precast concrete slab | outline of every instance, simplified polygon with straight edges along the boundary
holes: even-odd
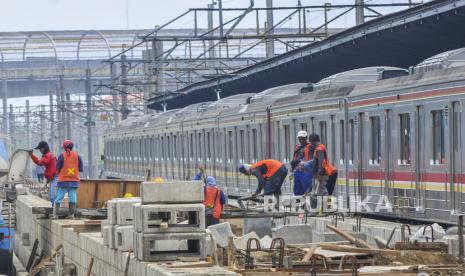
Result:
[[[154,234],[136,233],[135,238],[135,250],[137,250],[137,258],[142,261],[159,261],[176,260],[181,257],[195,257],[201,259],[205,259],[207,255],[206,232],[202,233],[160,233]]]
[[[204,194],[203,189],[204,183],[201,181],[169,181],[161,183],[149,182],[144,182],[140,185],[140,189],[141,199],[143,204],[178,203],[203,203],[204,198]]]
[[[128,226],[119,226],[115,227],[115,231],[116,245],[115,244],[116,249],[120,250],[121,251],[128,251],[133,250],[133,243],[134,245],[133,236],[134,230],[131,224]]]
[[[285,225],[277,227],[273,232],[273,238],[283,238],[286,244],[293,244],[312,243],[312,228],[310,225],[300,224],[291,224],[289,225]]]
[[[187,232],[205,232],[205,208],[203,204],[196,203],[198,204],[151,204],[145,205],[137,204],[133,206],[134,216],[134,228],[136,232],[149,233],[164,233]],[[180,218],[184,221],[181,223],[176,220]],[[165,225],[161,227],[164,223]]]
[[[131,225],[133,220],[133,216],[132,207],[133,204],[140,203],[140,198],[115,198],[107,201],[107,209],[108,223],[112,225]]]
[[[223,248],[228,246],[228,238],[230,237],[234,237],[230,224],[228,222],[224,222],[214,225],[208,226],[207,228],[212,234],[215,239],[216,245]]]

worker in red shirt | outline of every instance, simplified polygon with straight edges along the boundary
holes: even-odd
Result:
[[[40,151],[42,155],[40,159],[34,155],[33,150],[29,151],[32,161],[38,166],[44,166],[45,168],[44,176],[49,187],[49,197],[53,208],[53,204],[56,196],[57,190],[57,173],[56,166],[57,160],[54,154],[50,150],[48,143],[44,141],[41,141],[35,149]]]

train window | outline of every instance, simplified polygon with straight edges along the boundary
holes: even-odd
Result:
[[[326,121],[321,121],[319,124],[320,142],[325,145],[327,146],[327,126]]]
[[[353,119],[350,119],[349,122],[349,137],[350,141],[349,146],[349,164],[353,164],[353,162],[355,154],[355,149],[354,145],[355,141],[355,124]]]
[[[192,133],[190,134],[189,145],[189,160],[192,161],[194,157],[194,137]]]
[[[315,132],[314,117],[312,117],[310,118],[311,122],[311,132],[314,133],[315,133]]]
[[[433,165],[445,164],[445,129],[444,122],[445,124],[444,115],[444,110],[436,110],[431,112],[432,116],[432,138],[433,144],[432,142],[433,149],[432,154],[433,152]]]
[[[411,164],[411,148],[410,143],[411,135],[410,118],[410,114],[401,114],[399,115],[400,123],[400,158],[399,163],[402,165],[407,165]]]
[[[381,131],[380,118],[376,116],[377,117],[370,117],[371,129],[371,158],[370,162],[375,165],[376,165],[380,164],[381,160]]]
[[[290,146],[291,148],[290,142],[291,144],[290,137],[290,126],[288,125],[284,125],[284,147],[285,151],[284,160],[285,162],[289,162],[290,157],[291,153]]]
[[[176,160],[178,155],[177,154],[177,147],[178,149],[177,140],[177,135],[174,135],[173,138],[173,159]]]
[[[228,131],[228,154],[227,159],[228,157],[228,162],[231,162],[233,157],[233,133],[232,131]]]
[[[167,136],[166,140],[167,146],[166,150],[167,149],[166,153],[167,151],[167,160],[169,160],[171,156],[171,140],[170,138],[172,137],[168,136]]]
[[[340,160],[340,164],[344,164],[345,156],[345,145],[346,147],[345,138],[345,127],[344,120],[340,120],[340,137],[341,139],[339,145],[340,143],[339,152]]]
[[[454,106],[453,115],[453,149],[456,153],[457,152],[459,151],[460,135],[459,137],[460,131],[460,112],[458,107]],[[458,103],[453,103],[456,104]]]
[[[201,160],[203,155],[202,150],[202,138],[201,133],[198,133],[197,148],[197,158],[199,162]]]
[[[300,123],[300,130],[304,130],[304,131],[308,132],[308,128],[307,123]]]
[[[244,162],[245,156],[245,145],[244,140],[245,142],[244,137],[245,139],[244,134],[244,130],[240,130],[240,158],[239,162],[242,163]]]
[[[253,149],[253,154],[252,158],[253,158],[252,162],[256,162],[258,159],[258,144],[257,129],[252,129],[252,137]]]
[[[208,160],[212,159],[211,158],[211,136],[210,132],[205,133],[207,134],[206,145],[206,152]]]
[[[161,138],[161,159],[164,160],[165,156],[165,141],[163,135]]]

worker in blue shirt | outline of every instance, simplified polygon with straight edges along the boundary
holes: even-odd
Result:
[[[221,214],[223,207],[226,203],[226,198],[223,191],[217,186],[216,179],[212,176],[208,176],[205,180],[204,194],[205,216],[207,226],[218,224]]]
[[[198,166],[198,171],[194,178],[194,180],[198,180],[197,181],[201,180],[205,183],[206,182],[205,173],[205,168],[201,165]]]
[[[308,134],[305,130],[299,131],[297,136],[299,143],[295,146],[291,164],[294,180],[294,196],[301,196],[305,194],[308,190],[311,190],[312,184],[312,163],[314,147],[309,143],[307,138]]]

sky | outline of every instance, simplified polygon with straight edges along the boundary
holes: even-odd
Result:
[[[212,0],[0,0],[2,11],[0,18],[0,31],[30,31],[61,30],[96,29],[152,29],[156,25],[160,25],[175,17],[190,8],[199,7],[205,7]],[[355,0],[301,0],[303,5],[316,5],[328,2],[335,4],[351,4]],[[250,0],[223,0],[223,7],[247,7]],[[297,0],[274,0],[274,6],[297,6]],[[408,2],[408,0],[365,0],[374,3]],[[192,18],[179,23],[179,27],[192,27]],[[255,0],[255,6],[265,6],[265,0]],[[339,24],[351,24],[350,19],[340,19]],[[253,15],[246,23],[250,25],[255,24]]]

